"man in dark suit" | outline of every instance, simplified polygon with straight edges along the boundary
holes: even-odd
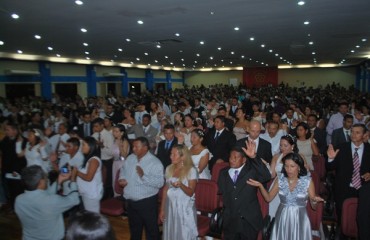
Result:
[[[157,136],[158,130],[151,125],[151,118],[150,114],[144,114],[142,117],[142,123],[138,123],[133,126],[130,128],[128,128],[127,133],[130,134],[135,134],[136,138],[140,137],[144,137],[148,139],[150,145],[150,149],[152,153],[153,153],[156,147],[156,143],[155,138]]]
[[[335,148],[336,148],[340,145],[346,142],[350,142],[351,140],[350,136],[351,128],[353,124],[354,119],[352,115],[348,114],[346,114],[343,119],[343,127],[334,130],[331,137],[331,142],[334,147]]]
[[[317,127],[318,118],[317,117],[315,114],[310,114],[307,118],[307,123],[310,129],[311,133],[316,141],[321,155],[327,154],[326,153],[327,148],[326,137],[326,131]]]
[[[213,166],[216,162],[224,161],[227,162],[229,159],[230,150],[235,146],[236,138],[234,134],[225,128],[225,116],[216,116],[214,122],[214,127],[210,129],[207,133],[205,137],[205,142],[207,147],[212,154],[212,157],[209,162],[209,169],[212,170]]]
[[[269,163],[271,163],[272,157],[271,147],[271,143],[259,137],[261,132],[261,124],[259,121],[253,120],[250,123],[250,125],[249,136],[241,139],[236,142],[236,146],[241,147],[246,147],[246,141],[250,140],[254,140],[257,150],[257,154],[260,158]]]
[[[112,104],[108,104],[106,107],[105,112],[106,116],[109,116],[113,123],[116,124],[122,121],[123,117],[121,113],[117,111],[116,110],[114,105]]]
[[[352,126],[351,135],[351,142],[346,142],[341,145],[335,150],[331,143],[327,151],[329,166],[336,170],[335,185],[335,198],[337,214],[339,223],[341,219],[340,218],[342,211],[342,206],[345,199],[353,197],[358,197],[360,192],[358,223],[360,234],[363,232],[365,238],[360,237],[360,239],[370,239],[368,226],[369,224],[370,209],[368,200],[370,199],[370,153],[370,145],[363,142],[366,131],[365,125],[361,124],[356,124]]]
[[[223,223],[223,229],[224,239],[253,240],[257,239],[258,232],[262,227],[262,215],[260,206],[258,201],[256,188],[246,183],[247,180],[256,178],[262,182],[266,182],[270,180],[271,176],[269,171],[255,152],[255,143],[249,140],[247,147],[244,151],[240,148],[236,147],[231,150],[229,162],[230,162],[230,168],[226,168],[221,171],[218,181],[219,190],[222,195],[224,208]]]
[[[83,114],[82,119],[83,119],[83,123],[78,125],[78,127],[77,134],[82,138],[86,138],[84,137],[91,136],[93,133],[93,125],[91,122],[91,113],[87,111],[86,110]]]
[[[238,107],[238,99],[237,97],[233,97],[231,100],[231,104],[230,109],[228,113],[228,115],[234,119],[236,118],[236,114]]]
[[[294,110],[290,108],[288,109],[287,109],[285,113],[286,117],[283,116],[281,120],[282,123],[285,123],[288,127],[288,133],[292,134],[293,136],[295,133],[295,127],[296,127],[298,123],[296,119],[294,119]]]
[[[163,131],[165,139],[161,141],[158,143],[157,152],[157,158],[161,161],[163,165],[165,170],[167,166],[171,164],[171,161],[170,156],[172,147],[178,143],[178,139],[175,136],[175,129],[174,125],[170,124],[166,124]]]

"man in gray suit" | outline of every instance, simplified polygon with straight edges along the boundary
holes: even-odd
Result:
[[[144,114],[142,117],[142,123],[138,123],[133,126],[127,130],[128,135],[129,134],[135,134],[135,138],[142,137],[144,137],[148,139],[150,146],[151,153],[152,151],[153,153],[156,147],[156,143],[155,138],[158,132],[158,130],[151,125],[151,118],[150,114]]]

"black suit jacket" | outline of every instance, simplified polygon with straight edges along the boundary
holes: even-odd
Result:
[[[84,130],[84,123],[80,124],[78,126],[77,134],[82,138],[87,137],[86,135],[85,137]],[[93,133],[93,125],[94,124],[90,123],[90,137]]]
[[[326,131],[317,127],[316,127],[314,131],[314,139],[316,140],[317,144],[318,147],[321,154],[326,154],[327,148],[326,135]]]
[[[162,163],[164,167],[164,171],[165,170],[167,166],[171,164],[171,162],[170,155],[172,147],[178,143],[178,139],[175,137],[170,146],[168,150],[165,149],[165,146],[166,140],[163,140],[158,143],[157,155],[156,155],[157,157]]]
[[[330,164],[329,162],[329,167],[334,168],[336,172],[335,181],[335,198],[337,205],[341,207],[343,202],[346,198],[355,197],[351,195],[355,189],[350,187],[354,167],[353,166],[353,156],[351,146],[351,142],[347,142],[339,146],[339,151],[335,159]],[[360,176],[367,172],[370,172],[370,145],[367,143],[364,144],[364,149],[361,161],[360,172]],[[370,189],[369,185],[370,182],[364,182],[362,178],[362,188],[366,189]]]
[[[235,110],[234,112],[233,110],[233,106],[231,106],[228,115],[229,113],[229,116],[235,119],[236,117],[236,112],[238,108],[238,105]]]
[[[331,144],[335,147],[333,148],[337,148],[342,144],[347,142],[346,139],[346,137],[343,131],[343,126],[342,128],[336,129],[333,132],[331,138]]]
[[[262,162],[258,156],[254,159],[248,159],[238,176],[236,183],[233,182],[228,172],[229,168],[223,169],[220,173],[218,180],[219,191],[222,196],[224,208],[223,223],[223,228],[226,240],[227,239],[227,235],[235,233],[245,233],[246,228],[252,226],[255,231],[259,231],[262,227],[262,215],[257,196],[257,188],[247,184],[246,181],[251,178],[263,183],[269,181],[271,178],[270,172]]]
[[[210,159],[209,164],[209,169],[212,170],[213,166],[216,161],[216,160],[221,159],[226,162],[230,161],[229,160],[230,151],[234,146],[236,142],[236,138],[234,134],[226,129],[224,129],[222,133],[218,138],[219,139],[215,140],[214,137],[216,133],[216,129],[212,127],[207,133],[205,137],[205,142],[207,147],[212,154],[213,157]]]
[[[271,163],[272,157],[271,148],[271,143],[261,138],[259,138],[259,142],[257,150],[257,155],[261,158],[265,160],[266,162]],[[240,139],[236,142],[236,146],[246,148],[246,144],[245,143],[248,139],[248,137]]]

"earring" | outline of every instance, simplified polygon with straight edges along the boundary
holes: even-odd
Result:
[[[181,162],[181,167],[185,166],[184,165],[184,162],[182,160]]]

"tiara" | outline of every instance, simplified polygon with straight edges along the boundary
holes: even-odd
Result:
[[[289,138],[294,142],[296,142],[296,138],[292,135],[290,134],[288,134],[284,136]]]

